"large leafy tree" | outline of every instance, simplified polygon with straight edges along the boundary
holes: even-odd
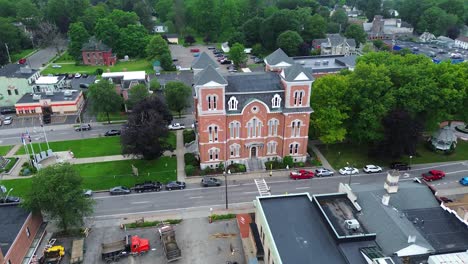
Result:
[[[371,20],[375,17],[374,16],[381,13],[382,0],[356,0],[356,4],[359,9],[362,10],[368,19]]]
[[[121,96],[117,93],[115,88],[113,84],[107,81],[102,81],[96,84],[93,84],[89,87],[88,96],[91,102],[91,110],[95,113],[104,113],[107,115],[108,123],[110,123],[110,119],[109,114],[119,111],[122,107],[123,101]]]
[[[70,40],[69,42],[68,53],[76,59],[79,59],[81,56],[81,49],[83,44],[88,41],[89,37],[90,37],[83,23],[81,22],[71,23],[69,28],[68,35]]]
[[[247,55],[244,50],[245,50],[245,48],[242,44],[238,43],[235,43],[230,49],[229,53],[229,57],[233,62],[236,66],[246,63],[247,59]]]
[[[303,42],[303,41],[302,37],[295,31],[291,31],[289,30],[282,33],[278,36],[277,43],[277,47],[281,48],[289,56],[294,56],[298,55],[300,46]]]
[[[142,101],[149,96],[149,92],[147,87],[143,84],[139,84],[137,85],[132,87],[129,91],[128,100],[127,99],[127,104],[131,109],[135,105]]]
[[[168,107],[173,111],[178,113],[180,118],[183,110],[190,106],[191,102],[191,98],[192,92],[191,87],[188,86],[181,82],[177,82],[168,82],[165,86],[164,93]]]
[[[93,210],[93,200],[86,198],[83,194],[82,178],[74,167],[67,163],[49,166],[38,171],[35,177],[33,177],[31,187],[24,198],[23,206],[35,212],[41,212],[54,219],[58,220],[58,225],[66,232],[75,227],[80,227],[83,223],[83,218],[92,214]]]
[[[270,50],[274,50],[276,47],[276,41],[279,35],[283,32],[287,30],[291,30],[296,31],[299,29],[299,21],[292,16],[292,11],[286,10],[281,10],[268,17],[260,27],[260,31],[263,45],[266,49]]]
[[[321,16],[317,14],[316,14],[312,16],[309,16],[306,20],[304,24],[304,29],[302,33],[302,38],[303,36],[304,41],[309,42],[315,39],[324,38],[327,31],[327,23],[325,19]]]
[[[149,60],[152,60],[159,59],[161,55],[162,55],[166,53],[170,53],[168,45],[166,41],[159,35],[154,35],[150,40],[147,46],[146,47],[146,53]]]
[[[81,16],[78,20],[84,24],[87,31],[92,34],[94,33],[94,28],[96,23],[98,19],[106,17],[108,14],[108,7],[103,3],[97,4],[99,5],[89,7],[85,10],[83,16]]]
[[[353,25],[349,25],[346,30],[345,35],[347,38],[351,38],[355,39],[357,46],[359,46],[364,43],[366,42],[367,36],[367,35],[362,26],[355,24],[351,24]]]
[[[144,27],[140,25],[135,25],[131,24],[126,27],[119,30],[121,36],[118,44],[117,53],[123,55],[128,55],[131,57],[145,57],[145,48],[149,42],[149,38]]]
[[[343,9],[337,9],[330,18],[330,21],[338,24],[340,28],[341,32],[345,30],[347,26],[348,22],[348,17],[346,13]]]
[[[251,45],[262,42],[261,41],[260,28],[260,25],[262,25],[264,21],[264,19],[260,17],[253,17],[245,22],[242,26],[242,30],[247,45]]]
[[[113,48],[118,47],[119,40],[120,38],[120,34],[119,27],[111,20],[107,18],[102,18],[97,20],[94,30],[94,32],[97,38],[101,40],[106,44]]]
[[[114,9],[108,16],[109,19],[116,25],[120,28],[122,28],[126,27],[130,25],[135,25],[139,22],[139,18],[137,14],[134,12],[126,12],[118,9]]]
[[[457,24],[458,20],[457,16],[452,14],[447,14],[445,11],[438,7],[434,6],[424,11],[420,17],[417,26],[418,32],[428,31],[432,33],[437,36],[441,35],[445,35],[448,29],[455,26]]]
[[[165,139],[168,134],[168,130],[167,126],[172,120],[172,116],[168,108],[160,98],[154,95],[146,98],[135,105],[128,119],[128,124],[126,128],[122,130],[121,138],[122,150],[124,155],[142,156],[145,159],[149,160],[157,158],[161,156],[166,147]]]

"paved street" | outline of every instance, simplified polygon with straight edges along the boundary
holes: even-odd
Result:
[[[41,49],[29,57],[28,58],[28,62],[31,68],[34,69],[38,69],[42,67],[50,61],[57,53],[57,51],[55,47],[49,47],[47,48]]]
[[[186,190],[164,191],[154,193],[132,194],[125,196],[110,196],[106,193],[95,194],[96,205],[95,210],[95,220],[118,218],[133,215],[153,214],[165,212],[198,208],[205,210],[212,208],[223,208],[225,201],[225,186],[206,188],[202,188],[199,184],[191,183]],[[324,178],[316,178],[309,180],[290,180],[287,176],[287,172],[283,172],[285,176],[268,178],[266,179],[272,194],[277,194],[307,192],[314,194],[337,192],[339,182],[348,183],[350,176],[336,176]],[[419,177],[421,173],[431,169],[442,169],[448,174],[444,179],[430,183],[440,189],[460,188],[458,181],[461,177],[468,175],[468,162],[452,162],[427,166],[416,165],[409,175],[400,177],[400,181],[413,181],[413,177]],[[228,192],[228,199],[230,204],[249,203],[259,194],[253,179],[241,180],[229,181]],[[351,185],[379,183],[383,185],[386,173],[377,174],[360,174],[351,176]],[[468,187],[464,187],[468,193]]]

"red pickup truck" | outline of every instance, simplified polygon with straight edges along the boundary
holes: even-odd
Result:
[[[190,51],[191,53],[200,52],[200,49],[196,48],[194,48],[190,49]]]
[[[300,170],[298,171],[294,171],[290,172],[290,178],[295,180],[300,179],[310,179],[314,177],[314,173],[310,171],[304,170]]]
[[[437,170],[430,170],[429,172],[425,173],[422,174],[423,179],[426,181],[440,180],[441,179],[445,177],[445,173],[443,171]]]

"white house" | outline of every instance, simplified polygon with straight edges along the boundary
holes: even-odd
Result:
[[[66,84],[65,80],[65,76],[41,76],[31,85],[34,93],[59,92],[57,91],[59,91],[64,88]]]
[[[455,47],[461,48],[464,49],[468,49],[468,37],[466,36],[462,36],[458,37],[455,41]]]
[[[168,27],[161,24],[159,25],[154,26],[153,31],[155,33],[166,33],[168,31]]]

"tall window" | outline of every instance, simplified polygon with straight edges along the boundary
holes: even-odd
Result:
[[[273,141],[271,141],[267,143],[267,154],[276,154],[277,142]]]
[[[238,121],[234,121],[229,124],[230,134],[230,138],[239,138],[240,136],[240,123]]]
[[[300,133],[301,121],[297,120],[295,121],[293,121],[291,125],[291,137],[299,137],[300,135]]]
[[[240,155],[240,145],[238,144],[234,144],[230,146],[230,157],[239,157]]]
[[[262,122],[257,119],[258,118],[253,118],[252,120],[247,123],[247,133],[248,137],[261,137],[261,134]]]
[[[294,94],[294,106],[302,106],[304,94],[304,91],[295,91]]]
[[[297,143],[293,143],[289,145],[289,152],[291,155],[295,155],[298,154],[299,150],[299,144]]]
[[[281,103],[281,98],[279,94],[275,94],[273,98],[272,99],[272,108],[279,108]]]
[[[217,142],[218,140],[218,127],[214,125],[212,125],[208,127],[208,130],[209,142],[214,142],[212,141]]]
[[[208,110],[216,110],[217,108],[217,96],[215,95],[208,95],[207,98],[208,106]]]
[[[277,136],[279,121],[276,119],[272,119],[268,121],[268,135],[271,136]]]
[[[237,110],[238,101],[237,100],[233,95],[229,100],[228,103],[228,109],[231,110]]]
[[[219,160],[219,154],[220,150],[217,148],[211,148],[211,150],[210,148],[208,152],[209,156],[209,159],[210,161],[215,160]]]

